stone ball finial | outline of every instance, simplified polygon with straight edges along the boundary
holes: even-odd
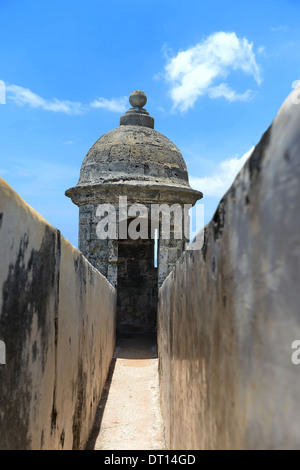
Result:
[[[147,102],[147,98],[146,94],[142,91],[138,90],[136,90],[132,92],[129,97],[129,103],[130,103],[132,107],[136,107],[141,108],[145,106]]]
[[[147,111],[144,107],[147,102],[147,96],[143,91],[139,90],[135,90],[130,94],[129,99],[130,105],[132,106],[124,115],[120,117],[120,126],[127,125],[131,125],[148,127],[154,129],[154,119]]]

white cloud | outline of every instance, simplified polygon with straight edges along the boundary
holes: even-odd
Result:
[[[191,176],[189,179],[191,187],[198,190],[202,191],[205,196],[218,197],[222,197],[230,187],[238,173],[244,165],[254,150],[254,146],[246,153],[240,158],[234,158],[226,160],[220,163],[217,169],[213,175],[199,178]]]
[[[123,97],[116,99],[108,99],[101,97],[95,100],[88,105],[85,105],[80,102],[75,102],[67,100],[60,100],[56,98],[52,99],[46,99],[31,91],[30,89],[15,85],[6,85],[6,91],[7,99],[13,101],[16,105],[21,106],[27,105],[33,108],[39,108],[48,111],[76,115],[86,111],[91,108],[102,108],[109,111],[122,113],[126,111],[128,101],[128,97]]]
[[[66,100],[59,100],[55,98],[51,100],[45,99],[34,93],[29,89],[20,86],[14,85],[6,85],[7,98],[15,102],[19,106],[29,105],[31,107],[36,108],[40,108],[49,111],[56,112],[60,112],[68,114],[78,114],[82,112],[82,104],[78,102],[74,102]]]
[[[257,50],[258,54],[265,54],[266,50],[265,46],[259,46]]]
[[[185,111],[194,105],[198,97],[207,94],[212,97],[224,97],[230,101],[237,100],[245,100],[250,98],[251,94],[250,90],[240,94],[231,89],[223,80],[228,76],[230,72],[239,70],[253,77],[259,85],[261,82],[261,72],[256,60],[252,44],[245,38],[239,39],[235,33],[218,32],[211,35],[200,43],[195,46],[180,52],[174,57],[169,60],[165,68],[165,77],[171,86],[170,94],[173,101],[173,107]],[[217,79],[222,79],[221,84],[215,84]]]
[[[122,97],[117,99],[113,98],[114,99],[108,99],[101,97],[91,103],[90,106],[94,108],[103,108],[109,111],[123,113],[121,112],[125,112],[128,107],[128,97]]]
[[[229,102],[236,101],[247,101],[253,97],[254,93],[252,90],[248,90],[241,94],[238,93],[233,90],[224,83],[221,83],[220,85],[213,87],[209,88],[208,90],[208,94],[210,98],[214,99],[222,97],[226,98]]]

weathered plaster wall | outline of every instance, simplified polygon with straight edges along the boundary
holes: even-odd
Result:
[[[277,449],[300,448],[300,365],[294,365],[291,360],[293,340],[300,339],[300,113],[300,105],[293,104],[291,95],[283,105],[272,125],[265,134],[232,186],[221,201],[213,219],[204,230],[204,245],[202,250],[185,252],[159,291],[158,337],[162,405],[168,444],[171,449]]]
[[[101,274],[87,262],[83,256],[37,213],[24,202],[4,180],[0,180],[0,338],[6,344],[6,365],[0,365],[0,449],[77,449],[85,447],[113,354],[115,337],[116,291]]]

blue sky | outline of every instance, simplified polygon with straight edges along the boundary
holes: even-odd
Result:
[[[103,134],[119,125],[119,117],[129,106],[127,99],[131,91],[141,88],[149,96],[146,108],[155,119],[155,128],[174,142],[181,151],[187,164],[191,185],[204,192],[205,222],[210,220],[219,201],[250,152],[272,121],[285,98],[292,90],[292,83],[299,78],[300,18],[300,2],[293,0],[228,1],[174,0],[105,1],[95,0],[0,0],[0,78],[6,85],[6,104],[0,105],[0,175],[33,207],[62,232],[64,236],[77,246],[78,208],[64,195],[64,191],[77,183],[81,164],[91,145]]]

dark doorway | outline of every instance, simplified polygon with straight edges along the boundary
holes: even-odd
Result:
[[[156,332],[156,325],[158,294],[158,278],[157,269],[154,265],[154,250],[155,242],[150,237],[146,240],[140,239],[136,240],[128,239],[118,241],[118,266],[117,289],[117,331]]]

